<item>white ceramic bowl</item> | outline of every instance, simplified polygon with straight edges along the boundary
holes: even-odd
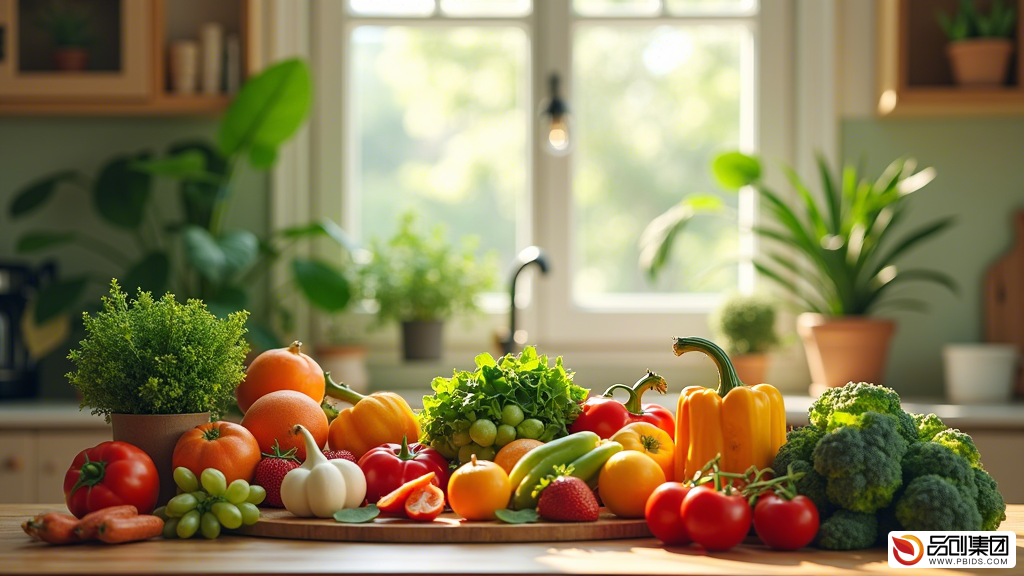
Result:
[[[945,376],[947,397],[954,403],[997,403],[1009,401],[1018,372],[1017,368],[1018,352],[1013,344],[952,344],[944,347]]]

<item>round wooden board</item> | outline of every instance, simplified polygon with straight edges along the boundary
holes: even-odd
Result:
[[[651,534],[644,519],[620,519],[602,508],[599,522],[570,523],[541,522],[515,525],[496,521],[484,522],[470,522],[462,520],[452,513],[445,513],[433,522],[423,523],[397,518],[377,518],[373,522],[361,524],[342,524],[331,519],[297,518],[285,510],[263,510],[261,519],[254,525],[241,528],[237,532],[252,536],[287,539],[359,542],[444,543],[535,542],[604,540],[648,538]]]

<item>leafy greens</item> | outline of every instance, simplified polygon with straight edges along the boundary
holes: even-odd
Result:
[[[428,442],[438,441],[445,442],[454,434],[468,429],[472,420],[485,417],[496,422],[501,420],[503,405],[514,404],[521,408],[526,418],[536,418],[546,425],[540,439],[545,441],[568,434],[568,427],[581,412],[581,405],[590,391],[572,383],[574,372],[564,370],[561,356],[556,358],[554,366],[550,366],[547,355],[538,356],[535,347],[529,346],[519,355],[505,355],[497,361],[488,353],[478,355],[475,359],[476,368],[474,372],[456,370],[451,378],[436,377],[431,384],[434,394],[423,398],[423,410],[420,415],[424,439]]]

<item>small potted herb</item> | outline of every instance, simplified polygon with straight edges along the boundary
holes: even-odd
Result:
[[[435,360],[441,358],[444,321],[458,313],[475,309],[474,297],[491,287],[495,274],[495,268],[490,257],[479,263],[475,255],[476,238],[466,238],[461,249],[455,249],[446,241],[443,229],[439,226],[428,233],[419,232],[413,213],[402,215],[398,231],[386,244],[376,239],[372,243],[373,258],[362,270],[368,297],[375,299],[379,308],[377,313],[379,322],[396,321],[401,322],[404,356],[406,360]]]
[[[66,376],[82,395],[82,407],[91,406],[93,414],[103,415],[113,426],[113,438],[136,445],[151,456],[161,476],[161,503],[173,495],[175,485],[171,473],[171,456],[176,442],[184,432],[221,415],[233,403],[235,387],[244,379],[243,361],[249,349],[244,337],[248,312],[242,311],[218,320],[199,299],[180,304],[170,293],[155,301],[150,293],[141,291],[131,303],[116,281],[112,281],[110,295],[103,298],[102,309],[94,315],[84,314],[85,339],[68,355],[76,368]]]
[[[957,11],[952,17],[944,12],[937,12],[938,22],[949,40],[948,51],[955,80],[959,85],[996,86],[1004,84],[1013,48],[1012,37],[1017,27],[1016,10],[1011,6],[1007,6],[1000,0],[993,0],[988,15],[980,14],[974,0],[961,0]]]
[[[737,295],[726,300],[711,317],[711,327],[717,339],[723,342],[741,381],[750,384],[764,383],[768,360],[767,352],[779,343],[775,330],[776,309],[774,303],[766,297],[754,295],[749,296]]]
[[[87,47],[92,44],[95,38],[91,18],[84,8],[73,8],[62,3],[54,2],[40,9],[35,23],[38,29],[48,35],[53,46],[53,62],[56,69],[62,71],[80,71],[86,68],[88,61]]]

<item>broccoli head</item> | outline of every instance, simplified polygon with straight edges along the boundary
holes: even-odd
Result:
[[[866,412],[874,412],[891,415],[897,418],[899,432],[907,442],[916,441],[918,436],[917,427],[912,417],[902,410],[898,394],[892,389],[882,386],[861,382],[826,390],[809,408],[809,419],[811,424],[821,429],[829,431],[838,427],[849,425],[854,418]]]
[[[936,475],[941,477],[963,492],[968,499],[973,501],[978,496],[978,491],[975,481],[975,477],[967,460],[955,453],[949,447],[933,442],[923,442],[913,444],[909,447],[902,461],[903,482],[908,483],[913,479],[927,475]]]
[[[945,478],[935,474],[928,474],[914,478],[908,483],[895,508],[896,518],[902,527],[908,530],[968,531],[979,530],[982,525],[982,517],[973,499],[967,497],[963,491]]]
[[[815,470],[827,479],[827,495],[833,504],[857,512],[872,513],[889,505],[895,493],[902,486],[902,471],[900,462],[907,450],[908,443],[899,432],[900,425],[896,416],[868,411],[858,416],[848,425],[837,429],[823,436],[813,451],[813,461]]]
[[[786,432],[786,443],[781,446],[771,467],[779,474],[785,474],[790,464],[796,461],[810,461],[815,447],[824,434],[823,430],[813,426],[798,427]]]
[[[847,510],[839,510],[821,523],[814,542],[818,547],[829,550],[850,550],[868,548],[874,546],[878,533],[878,520],[874,514],[854,512]]]
[[[980,453],[971,436],[956,429],[946,429],[937,433],[931,441],[949,448],[954,452],[967,460],[971,467],[981,467],[980,458]]]
[[[998,490],[996,481],[986,472],[980,468],[974,468],[975,483],[978,489],[978,496],[975,502],[982,519],[981,530],[997,530],[1002,521],[1006,519],[1005,511],[1007,505]]]
[[[803,460],[794,460],[788,469],[794,472],[804,474],[794,484],[797,493],[806,497],[813,502],[822,518],[826,517],[834,508],[827,496],[827,480],[815,470],[810,462]]]
[[[918,440],[923,441],[930,441],[938,433],[946,429],[946,427],[939,417],[933,413],[928,414],[913,414],[912,417],[916,426],[918,435]]]

